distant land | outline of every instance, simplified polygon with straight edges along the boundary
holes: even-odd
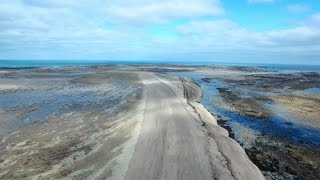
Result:
[[[320,71],[320,65],[300,64],[277,64],[269,63],[271,64],[265,63],[244,63],[222,62],[194,62],[186,61],[188,62],[182,61],[141,61],[115,60],[0,60],[0,67],[9,67],[13,68],[18,67],[16,68],[23,67],[34,67],[65,66],[70,66],[79,65],[83,66],[88,65],[149,65],[147,64],[154,65],[191,65],[189,66],[195,65],[199,66],[204,65],[213,65],[234,66],[246,66],[253,67],[264,68],[272,70],[281,70],[314,71]]]

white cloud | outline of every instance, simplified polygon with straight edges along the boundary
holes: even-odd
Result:
[[[217,54],[224,54],[222,53],[230,54],[239,53],[239,57],[244,54],[248,58],[261,58],[271,56],[276,59],[287,57],[303,59],[302,57],[308,61],[307,57],[311,56],[318,57],[320,56],[320,29],[313,24],[314,22],[320,20],[318,15],[315,15],[293,28],[278,30],[272,30],[259,32],[242,27],[234,22],[226,19],[225,20],[207,21],[194,21],[186,25],[180,26],[177,30],[184,40],[189,42],[184,42],[184,44],[188,44],[191,46],[200,48],[202,52],[213,53],[213,57]]]
[[[302,57],[311,56],[320,57],[320,34],[319,30],[320,14],[316,14],[304,21],[299,23],[296,27],[288,29],[260,32],[248,29],[230,20],[221,18],[224,11],[219,0],[165,0],[156,2],[151,0],[91,0],[89,4],[88,0],[70,0],[66,1],[60,0],[3,0],[0,5],[0,58],[6,57],[11,58],[58,59],[140,59],[208,58],[224,58],[261,58],[265,56],[286,57],[285,54],[296,57]],[[169,40],[156,37],[147,30],[146,26],[154,25],[166,27],[176,21],[186,19],[188,23],[181,25],[176,29],[177,37]],[[218,15],[220,20],[203,20],[203,16],[213,16]],[[174,27],[170,26],[169,31],[175,31]]]
[[[277,0],[248,0],[249,3],[272,3],[276,1]]]
[[[70,0],[66,1],[62,0],[49,0],[45,1],[41,0],[21,0],[28,7],[32,6],[35,7],[47,8],[47,10],[54,11],[54,9],[64,9],[76,13],[80,13],[89,16],[99,17],[109,22],[118,23],[131,23],[129,24],[138,23],[159,23],[171,21],[180,18],[194,18],[213,15],[220,15],[224,13],[224,10],[221,5],[220,0],[164,0],[160,1],[148,0],[112,0],[108,1],[102,0],[91,0],[90,2],[86,0]]]
[[[304,4],[291,4],[287,6],[287,10],[290,12],[295,13],[304,13],[309,11],[310,10],[309,6],[308,6]]]
[[[97,57],[108,58],[120,58],[124,55],[131,56],[144,53],[143,47],[151,43],[152,38],[146,31],[144,27],[149,24],[160,23],[170,23],[179,19],[195,19],[203,16],[222,15],[224,12],[219,0],[165,0],[161,1],[143,0],[112,0],[108,1],[102,0],[67,0],[3,0],[0,4],[0,58],[6,57],[19,58],[31,57],[38,58],[68,58],[69,56],[75,58]]]
[[[300,25],[304,26],[308,26],[320,29],[320,13],[317,13],[311,16],[311,17],[304,21],[300,22]]]
[[[128,23],[132,22],[137,23],[146,22],[159,23],[166,22],[174,20],[181,18],[194,18],[211,15],[220,15],[224,13],[224,11],[220,4],[220,1],[198,0],[171,0],[153,1],[145,0],[143,1],[135,1],[128,4],[126,2],[124,5],[123,1],[114,2],[109,6],[105,8],[105,13],[109,20],[115,22],[123,22]]]

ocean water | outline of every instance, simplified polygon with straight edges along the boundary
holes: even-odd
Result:
[[[71,66],[75,66],[98,65],[144,65],[148,64],[159,65],[178,65],[201,66],[209,66],[213,65],[220,66],[229,66],[248,67],[252,67],[274,71],[282,71],[280,72],[288,71],[292,72],[296,71],[309,72],[320,72],[320,65],[313,65],[291,64],[263,64],[241,63],[233,63],[211,62],[183,62],[179,61],[175,62],[170,61],[120,61],[110,60],[106,61],[100,60],[101,61],[93,60],[72,61],[68,60],[0,60],[0,68],[21,68],[44,67],[52,67]]]
[[[134,62],[126,61],[72,61],[52,60],[4,60],[0,60],[0,68],[24,68],[43,67],[54,67],[73,66],[87,66],[102,65],[106,65],[131,64],[135,64]]]

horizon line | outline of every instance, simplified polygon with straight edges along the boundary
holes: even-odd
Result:
[[[38,59],[31,60],[29,59],[0,59],[0,61],[30,61],[43,62],[47,61],[66,62],[88,62],[86,63],[95,62],[99,62],[126,63],[132,63],[161,64],[174,64],[181,63],[181,65],[186,64],[200,64],[204,63],[208,65],[208,64],[212,63],[223,64],[239,64],[266,65],[304,65],[311,66],[313,65],[320,66],[320,63],[311,63],[307,64],[297,63],[277,63],[271,62],[273,63],[263,62],[265,63],[257,62],[233,62],[229,61],[225,62],[221,61],[197,61],[183,62],[186,60],[150,60],[106,60],[89,60],[81,59],[77,60],[73,59],[67,59],[63,60],[59,59],[42,59],[44,60]]]

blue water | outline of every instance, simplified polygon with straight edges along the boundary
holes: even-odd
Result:
[[[304,64],[297,65],[293,65],[275,64],[267,65],[260,65],[259,67],[263,69],[278,71],[284,71],[295,72],[299,71],[306,72],[320,72],[320,65],[302,65]]]
[[[320,147],[320,129],[318,129],[290,121],[285,117],[275,116],[268,120],[263,120],[249,117],[238,114],[231,111],[220,106],[213,102],[213,98],[219,96],[218,87],[225,87],[224,83],[217,81],[208,83],[201,80],[202,78],[206,78],[208,76],[184,72],[171,73],[181,77],[185,77],[193,79],[197,83],[202,87],[203,93],[202,104],[211,112],[215,114],[219,115],[223,117],[223,119],[228,119],[227,125],[232,129],[236,127],[236,123],[240,123],[243,127],[249,128],[261,134],[275,137],[279,137],[287,139],[296,143],[307,145],[311,147],[319,149]]]
[[[231,66],[252,67],[274,71],[295,71],[316,72],[320,72],[320,65],[294,65],[290,64],[286,65],[282,64],[264,64],[242,63],[234,63],[212,62],[185,62],[179,61],[175,62],[171,61],[122,61],[110,60],[106,61],[100,60],[99,61],[95,60],[69,61],[71,60],[0,60],[0,68],[19,68],[42,67],[50,67],[55,66],[53,67],[66,66],[74,66],[97,65],[134,65],[153,64],[157,65],[158,64],[186,65],[195,66],[208,66],[212,65],[221,66]]]
[[[144,64],[142,63],[137,63],[129,61],[72,61],[52,60],[51,61],[45,60],[0,60],[0,68],[22,68],[41,67],[53,67],[72,66],[85,66],[90,65],[88,66],[101,65],[112,65],[131,64]]]
[[[320,88],[308,88],[310,89],[306,89],[302,91],[302,94],[320,94]]]
[[[217,63],[217,65],[234,66],[252,67],[255,68],[268,70],[273,71],[286,72],[284,71],[293,72],[320,72],[320,65],[315,65],[297,64],[275,64],[251,63]]]

